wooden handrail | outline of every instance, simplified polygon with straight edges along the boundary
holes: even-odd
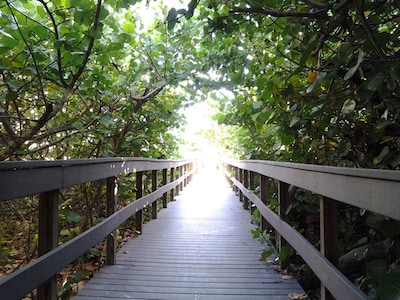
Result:
[[[239,192],[239,197],[245,197],[257,207],[262,216],[261,225],[264,230],[269,225],[276,229],[278,246],[283,240],[291,245],[321,280],[321,295],[323,299],[330,293],[337,299],[367,299],[367,296],[363,293],[337,269],[337,227],[335,214],[337,201],[361,208],[395,219],[400,221],[400,175],[399,171],[363,169],[357,169],[263,161],[248,160],[246,161],[230,161],[225,164],[228,170],[232,170],[235,175],[232,178],[227,170],[226,174],[234,186],[234,190]],[[284,220],[287,203],[290,186],[294,186],[321,195],[320,207],[321,247],[321,253],[314,246]],[[266,188],[265,186],[268,178],[276,179],[280,185],[279,201],[281,214],[279,215],[267,207]],[[260,178],[261,199],[247,188],[247,184],[240,175],[244,170],[258,174]]]
[[[110,234],[119,226],[134,214],[140,215],[144,207],[151,205],[159,199],[167,199],[167,191],[173,195],[173,190],[184,185],[190,181],[195,170],[196,165],[194,161],[188,160],[171,161],[140,158],[109,158],[105,159],[49,161],[5,162],[0,163],[0,201],[4,201],[40,193],[43,206],[39,219],[39,223],[45,223],[42,230],[51,230],[52,234],[47,233],[39,236],[39,247],[44,249],[38,259],[16,271],[0,281],[0,296],[5,299],[19,299],[39,286],[38,295],[41,299],[55,299],[56,292],[55,277],[56,273],[87,251],[97,243],[107,237],[107,263],[112,265],[115,261],[115,241]],[[103,221],[69,241],[55,248],[54,235],[57,230],[57,209],[55,209],[58,199],[58,189],[100,179],[107,179],[107,210],[110,215]],[[157,180],[153,180],[152,192],[146,196],[138,192],[136,201],[115,212],[115,192],[117,176],[132,173],[141,174],[145,171],[159,171],[163,173],[163,187],[157,187]],[[167,183],[167,173],[169,169],[180,168],[186,166],[178,178],[171,176],[171,181]],[[51,209],[51,215],[46,207],[46,203]],[[163,201],[163,208],[167,203]]]

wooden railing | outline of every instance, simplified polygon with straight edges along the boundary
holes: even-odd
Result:
[[[157,218],[157,200],[162,199],[164,209],[167,205],[168,192],[171,200],[190,181],[195,170],[196,162],[187,160],[174,161],[134,158],[107,158],[103,159],[48,161],[7,162],[0,163],[0,201],[4,201],[32,195],[39,194],[39,223],[38,246],[39,258],[11,274],[0,281],[0,299],[20,299],[38,287],[38,299],[56,299],[56,273],[87,251],[98,242],[106,238],[106,264],[115,264],[116,241],[112,232],[130,217],[135,214],[136,230],[142,234],[143,210],[146,206],[152,206],[152,218]],[[58,246],[58,213],[59,193],[60,189],[96,180],[106,179],[107,199],[107,217],[103,221],[64,244]],[[136,175],[136,200],[116,212],[117,184],[118,175],[134,174]],[[143,181],[143,173],[152,171],[152,193],[144,196]],[[158,182],[158,173],[162,174],[162,186]]]
[[[277,244],[280,246],[288,242],[303,259],[319,278],[321,282],[321,299],[328,299],[331,295],[337,299],[367,299],[367,296],[363,293],[337,269],[338,263],[338,234],[337,205],[338,201],[395,219],[400,221],[400,171],[365,169],[356,169],[264,161],[249,161],[232,161],[225,164],[228,176],[245,207],[250,207],[250,200],[258,209],[262,215],[261,226],[263,231],[269,225],[273,227],[277,233]],[[285,221],[287,210],[297,188],[301,188],[320,195],[320,252],[308,241]],[[278,184],[278,191],[279,213],[277,214],[268,207],[267,180],[275,180]],[[256,176],[259,176],[260,197],[252,191]]]

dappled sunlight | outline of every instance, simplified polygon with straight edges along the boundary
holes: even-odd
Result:
[[[201,219],[211,215],[223,209],[224,209],[228,185],[223,176],[222,171],[212,166],[208,166],[206,167],[200,167],[199,173],[196,174],[192,182],[184,192],[184,203],[182,207],[184,210],[184,214],[194,219]]]

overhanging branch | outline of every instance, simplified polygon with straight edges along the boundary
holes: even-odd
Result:
[[[330,18],[327,14],[325,9],[315,12],[306,12],[288,11],[286,12],[268,8],[246,7],[247,8],[233,7],[230,11],[230,13],[241,13],[260,14],[268,16],[271,16],[279,18],[283,17],[302,18],[308,18],[318,20],[322,20],[326,21],[330,19]]]

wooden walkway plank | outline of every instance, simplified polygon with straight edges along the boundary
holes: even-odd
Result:
[[[259,260],[263,247],[258,241],[253,239],[249,231],[255,227],[251,224],[249,212],[243,209],[239,201],[220,174],[215,174],[199,174],[193,181],[168,207],[160,212],[157,219],[145,224],[142,235],[129,241],[118,253],[116,265],[106,266],[91,279],[81,291],[75,296],[75,300],[92,299],[209,299],[289,299],[288,293],[300,293],[304,292],[296,280],[284,280],[280,274],[275,271],[275,266]]]

